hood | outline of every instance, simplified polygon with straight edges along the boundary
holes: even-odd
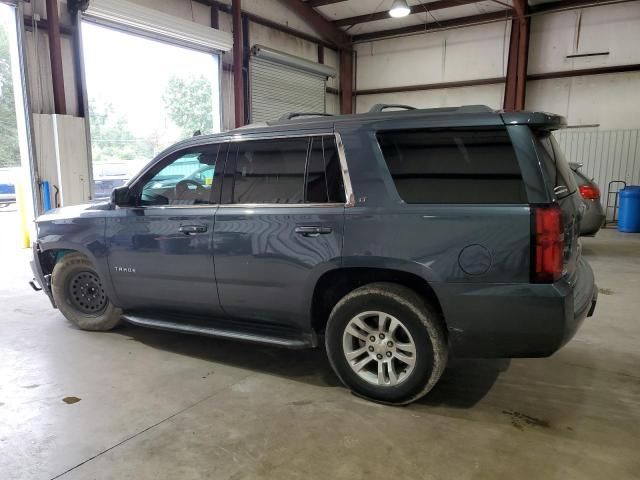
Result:
[[[36,223],[40,222],[57,220],[84,217],[103,216],[101,212],[114,208],[109,201],[102,201],[100,202],[69,206],[52,209],[37,217]]]

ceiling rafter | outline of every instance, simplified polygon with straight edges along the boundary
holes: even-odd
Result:
[[[307,4],[314,8],[322,6],[329,5],[343,2],[348,0],[307,0]]]
[[[282,0],[289,8],[292,11],[300,17],[312,27],[317,33],[328,41],[334,43],[336,46],[351,49],[351,37],[338,27],[334,25],[307,3],[300,0]]]
[[[431,12],[438,10],[482,2],[486,0],[438,0],[430,3],[421,3],[410,7],[410,15],[415,14]],[[370,22],[378,20],[382,20],[390,18],[388,11],[374,12],[369,14],[361,15],[335,20],[332,23],[337,26],[349,26],[357,24]]]
[[[418,24],[394,29],[370,32],[352,36],[354,42],[375,40],[388,37],[420,33],[458,27],[467,26],[489,22],[503,20],[508,20],[514,17],[512,9],[505,9],[499,11],[451,19]]]

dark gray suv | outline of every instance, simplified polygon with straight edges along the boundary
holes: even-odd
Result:
[[[33,267],[37,282],[69,321],[86,330],[110,330],[121,321],[161,329],[298,348],[315,348],[324,342],[330,362],[341,380],[358,395],[393,404],[409,403],[430,391],[444,370],[449,355],[464,357],[539,357],[551,355],[571,338],[584,318],[593,314],[597,293],[593,273],[581,254],[578,238],[582,205],[575,181],[550,131],[565,125],[563,117],[537,112],[503,113],[482,106],[384,112],[384,105],[367,114],[296,118],[185,140],[164,151],[125,186],[115,189],[111,202],[56,209],[38,218]]]

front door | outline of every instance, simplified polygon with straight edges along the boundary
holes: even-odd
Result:
[[[174,153],[159,162],[130,187],[135,199],[135,206],[119,208],[107,221],[106,232],[109,265],[114,288],[122,307],[129,309],[153,309],[158,308],[212,314],[219,313],[219,302],[216,288],[212,250],[212,241],[215,213],[218,207],[220,191],[219,173],[223,169],[226,156],[226,145],[215,144],[188,148]]]
[[[219,295],[224,312],[232,317],[295,325],[303,324],[308,319],[310,306],[309,287],[323,272],[340,265],[342,245],[345,196],[338,153],[333,135],[317,135],[283,139],[250,139],[231,143],[224,179],[223,201],[216,215],[214,234],[214,255]]]

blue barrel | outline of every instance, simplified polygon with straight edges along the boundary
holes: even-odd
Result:
[[[627,186],[619,192],[620,199],[618,225],[618,230],[622,232],[640,232],[640,186]]]

